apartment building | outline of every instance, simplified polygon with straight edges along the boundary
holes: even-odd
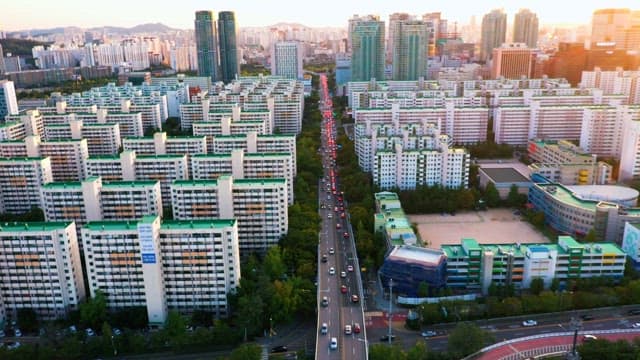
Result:
[[[612,180],[613,167],[605,162],[599,162],[596,155],[588,153],[572,143],[564,140],[558,141],[544,141],[535,139],[529,141],[527,148],[529,158],[535,162],[528,166],[532,174],[537,174],[547,178],[549,182],[560,183],[566,185],[592,185],[597,184],[602,185],[610,183]]]
[[[191,155],[207,153],[207,144],[205,135],[195,136],[183,136],[167,137],[166,132],[156,132],[153,136],[133,138],[125,138],[123,142],[123,147],[125,151],[134,151],[139,155],[154,155],[177,154],[187,154]]]
[[[82,106],[71,106],[65,101],[57,101],[55,107],[39,107],[38,109],[42,114],[44,127],[67,125],[75,121],[80,121],[84,126],[101,124],[105,125],[110,124],[118,124],[121,137],[128,137],[143,136],[144,132],[143,121],[143,112],[130,111],[129,107],[125,113],[119,108],[99,108],[95,105]]]
[[[468,175],[470,163],[469,153],[465,149],[450,148],[451,140],[447,135],[441,135],[437,125],[423,121],[422,123],[396,124],[357,124],[355,130],[355,146],[359,164],[363,170],[372,173],[374,183],[384,189],[398,187],[402,189],[413,189],[417,186],[424,185],[441,185],[447,187],[466,187],[468,183]]]
[[[16,320],[18,311],[22,309],[32,309],[40,318],[51,320],[66,316],[69,311],[77,310],[79,305],[85,298],[85,290],[83,280],[80,255],[74,222],[33,222],[31,223],[3,223],[0,227],[0,241],[3,245],[0,249],[0,284],[0,298],[7,314]]]
[[[417,237],[409,220],[403,210],[397,194],[392,192],[380,192],[374,194],[376,211],[374,218],[374,233],[383,233],[388,246],[386,247],[390,248],[394,246],[413,245],[417,245]]]
[[[90,177],[81,182],[52,182],[42,186],[43,209],[46,221],[75,221],[78,230],[88,222],[106,220],[133,220],[145,215],[163,215],[160,185],[158,181],[126,181],[102,182],[101,177]]]
[[[23,140],[26,136],[26,129],[23,122],[18,121],[11,121],[5,122],[0,124],[0,142],[6,141],[17,140]]]
[[[86,139],[72,140],[55,140],[42,142],[39,136],[28,136],[22,143],[24,150],[24,154],[18,153],[19,147],[13,149],[16,153],[9,154],[8,151],[2,155],[10,157],[14,156],[43,157],[49,157],[51,162],[51,167],[54,181],[66,181],[81,180],[85,178],[85,162],[89,155],[87,141]],[[9,150],[11,144],[5,149]]]
[[[184,154],[180,155],[159,155],[135,156],[134,170],[135,180],[156,180],[160,182],[162,195],[162,201],[165,206],[171,205],[171,184],[177,180],[188,180],[189,178],[187,155]],[[123,168],[123,175],[128,171]]]
[[[6,123],[19,122],[24,125],[25,132],[28,137],[29,135],[36,136],[44,136],[44,122],[43,115],[37,110],[27,110],[24,114],[19,114],[7,115],[4,119]]]
[[[160,221],[159,217],[147,216],[136,222],[92,222],[83,227],[82,236],[90,291],[93,296],[98,289],[106,295],[109,309],[120,309],[135,306],[146,306],[150,324],[163,325],[169,309],[186,313],[201,310],[215,313],[217,317],[226,317],[230,311],[227,297],[240,283],[240,265],[238,245],[238,228],[235,220],[218,220]]]
[[[210,121],[194,123],[192,126],[192,130],[194,134],[205,135],[209,138],[218,135],[234,135],[245,134],[249,132],[256,132],[259,134],[270,134],[271,132],[264,121],[241,121],[235,122],[229,117],[224,117],[215,122]]]
[[[640,174],[640,105],[635,105],[626,107],[623,117],[623,127],[618,137],[623,139],[620,152],[620,169],[618,177],[619,181],[625,181],[637,178]]]
[[[83,120],[77,120],[73,119],[69,123],[60,125],[45,125],[45,141],[61,140],[76,139],[74,140],[87,139],[88,152],[90,156],[117,154],[122,144],[119,125],[118,123],[107,123],[83,124]]]
[[[238,222],[240,249],[244,256],[249,253],[254,252],[265,253],[270,246],[275,245],[288,230],[287,179],[235,179],[231,176],[224,175],[215,180],[201,180],[175,181],[171,188],[173,214],[174,218],[180,220],[222,218],[235,218]]]
[[[42,208],[42,201],[40,192],[40,188],[44,185],[53,181],[50,158],[0,158],[0,213],[6,213],[21,214],[29,211],[34,207]]]
[[[536,278],[542,278],[547,288],[555,278],[563,282],[574,279],[594,277],[609,277],[617,279],[623,278],[626,259],[626,254],[615,244],[607,242],[582,244],[570,236],[558,236],[558,244],[480,244],[474,239],[462,239],[460,245],[441,245],[447,257],[447,286],[458,289],[479,290],[486,294],[491,284],[513,285],[517,289],[529,288],[532,280]]]
[[[627,104],[640,104],[640,71],[626,71],[619,67],[614,70],[603,71],[600,67],[595,67],[593,71],[582,71],[581,85],[585,87],[602,89],[605,94],[621,94],[627,96]]]
[[[293,167],[292,155],[288,153],[247,153],[241,149],[237,149],[229,153],[195,155],[190,157],[190,174],[194,180],[203,180],[216,179],[222,175],[232,175],[234,179],[255,178],[255,179],[270,178],[281,178],[287,180],[288,190],[288,201],[289,205],[293,205],[293,186],[295,170]]]
[[[216,124],[221,123],[218,127],[235,129],[244,125],[253,124],[253,126],[261,128],[264,133],[272,133],[274,125],[274,120],[275,98],[266,98],[266,103],[253,109],[254,104],[247,104],[247,108],[243,108],[238,104],[234,103],[212,104],[210,99],[201,97],[196,97],[194,103],[181,104],[180,108],[181,112],[181,129],[188,130],[193,128],[194,124],[201,123],[212,123]],[[230,119],[223,122],[224,119]]]

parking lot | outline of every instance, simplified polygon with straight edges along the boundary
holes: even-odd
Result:
[[[548,243],[549,241],[531,225],[522,219],[518,213],[510,209],[491,209],[486,211],[459,212],[454,215],[444,214],[408,215],[409,220],[417,225],[420,238],[426,246],[438,249],[442,245],[460,244],[461,238],[475,238],[479,243],[490,244],[525,243]]]

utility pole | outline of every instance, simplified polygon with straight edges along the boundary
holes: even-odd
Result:
[[[388,344],[391,345],[392,341],[392,299],[393,301],[392,293],[393,281],[391,278],[389,281],[389,300],[388,329]]]
[[[581,321],[574,317],[573,316],[570,323],[570,327],[573,332],[574,332],[573,336],[573,340],[572,349],[567,355],[566,359],[569,360],[580,360],[580,356],[578,352],[577,351],[577,339],[579,330],[583,327]]]

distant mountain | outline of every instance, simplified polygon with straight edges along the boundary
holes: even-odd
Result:
[[[134,26],[130,28],[118,27],[107,26],[101,27],[94,27],[87,30],[90,31],[100,32],[104,31],[108,33],[128,34],[145,33],[162,33],[179,30],[165,25],[160,23],[148,23]]]
[[[86,29],[72,26],[70,27],[60,27],[45,29],[30,29],[12,32],[7,33],[11,37],[20,37],[27,34],[35,37],[37,36],[53,34],[74,33],[80,33],[85,31],[100,32],[104,31],[108,33],[121,35],[143,33],[161,33],[178,30],[160,23],[149,23],[134,26],[130,28],[109,26],[97,27]]]

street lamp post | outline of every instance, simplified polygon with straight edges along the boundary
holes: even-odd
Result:
[[[392,294],[393,281],[390,277],[389,282],[389,309],[388,330],[388,344],[391,345],[392,339],[392,303],[393,299]]]
[[[578,360],[580,359],[580,355],[577,351],[577,341],[578,333],[582,326],[581,321],[574,317],[572,317],[570,324],[571,330],[574,332],[573,337],[572,350],[568,353],[566,359],[569,360]]]

